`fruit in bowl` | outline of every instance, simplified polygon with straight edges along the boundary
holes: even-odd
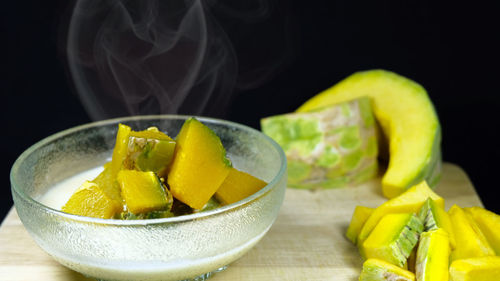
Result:
[[[161,174],[167,172],[154,161],[149,161],[140,153],[131,158],[134,169],[122,169],[123,161],[128,157],[115,151],[125,146],[128,150],[128,144],[119,143],[115,146],[118,123],[125,124],[139,132],[151,127],[160,128],[170,136],[177,136],[188,116],[141,116],[103,121],[77,127],[59,133],[42,140],[25,151],[14,164],[11,173],[12,192],[17,212],[27,230],[40,247],[62,264],[85,275],[103,280],[180,280],[204,276],[236,260],[255,245],[267,232],[275,220],[283,200],[286,184],[286,159],[282,150],[275,142],[261,133],[245,126],[221,120],[202,118],[197,119],[213,131],[219,138],[232,164],[232,168],[269,183],[261,189],[241,200],[201,212],[193,212],[185,215],[145,219],[139,218],[124,220],[99,218],[70,214],[51,206],[58,200],[59,205],[64,205],[83,181],[88,180],[85,188],[93,189],[108,178],[116,175],[129,191],[134,194],[134,181],[145,180],[153,183],[156,177],[145,174],[137,179],[136,167],[146,167]],[[106,190],[108,199],[115,200],[126,193],[115,193],[112,187]],[[113,164],[116,154],[122,159],[121,165]],[[171,204],[166,200],[157,202],[162,208]],[[55,193],[50,202],[45,200]],[[53,193],[58,188],[63,192]],[[174,200],[171,205],[179,204]]]

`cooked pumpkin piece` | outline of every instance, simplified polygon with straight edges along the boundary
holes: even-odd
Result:
[[[153,171],[162,177],[166,172],[166,170],[172,159],[175,147],[175,141],[167,135],[159,130],[155,127],[151,127],[146,130],[135,132],[137,131],[131,131],[129,135],[127,156],[124,160],[124,167],[127,169],[133,169],[141,171]]]
[[[126,205],[128,211],[135,214],[140,214],[154,211],[169,210],[173,201],[172,195],[164,187],[161,181],[153,171],[146,172],[131,170],[122,170],[118,173],[117,180],[121,188],[122,196],[125,201]]]
[[[83,216],[107,219],[112,218],[117,213],[122,212],[122,206],[106,195],[106,194],[96,183],[85,181],[80,188],[75,191],[66,204],[62,207],[62,211],[72,214]]]
[[[253,194],[263,188],[267,183],[247,173],[238,170],[234,168],[231,168],[230,172],[224,181],[215,194],[216,198],[224,204],[231,204],[235,202],[239,201]]]
[[[117,174],[122,168],[123,162],[126,158],[127,154],[129,137],[131,130],[129,126],[123,124],[119,124],[115,144],[115,146],[113,150],[112,159],[110,166],[110,178],[116,178]]]
[[[231,170],[231,163],[226,157],[226,152],[218,136],[209,128],[194,118],[189,118],[183,125],[179,134],[176,139],[176,144],[174,156],[169,171],[167,180],[170,190],[175,198],[195,209],[200,210],[216,192]]]
[[[97,177],[92,180],[92,182],[98,185],[109,198],[115,201],[119,205],[123,206],[123,200],[121,196],[121,191],[118,182],[116,181],[116,177],[113,177],[111,167],[111,162],[109,162],[104,165],[104,169]]]

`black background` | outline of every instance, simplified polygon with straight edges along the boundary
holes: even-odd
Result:
[[[309,97],[356,71],[377,68],[391,70],[414,80],[426,88],[437,110],[443,129],[443,158],[462,167],[470,177],[486,207],[500,214],[500,205],[497,194],[499,169],[500,143],[497,136],[500,104],[498,58],[498,22],[495,18],[494,8],[478,4],[440,3],[436,1],[372,1],[368,4],[355,1],[290,1],[276,2],[273,8],[290,19],[288,31],[292,36],[292,55],[286,64],[268,81],[251,89],[240,90],[224,118],[257,127],[260,117],[293,111]],[[91,121],[72,88],[71,79],[67,73],[63,48],[60,38],[64,37],[69,5],[66,1],[30,1],[10,1],[2,11],[2,39],[3,51],[1,83],[2,103],[1,153],[2,161],[2,182],[0,196],[0,218],[3,218],[12,205],[9,176],[10,167],[21,152],[38,140],[64,129]],[[252,56],[251,50],[246,50],[247,55]]]

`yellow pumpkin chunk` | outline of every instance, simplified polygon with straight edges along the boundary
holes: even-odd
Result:
[[[358,244],[362,243],[368,236],[383,216],[390,213],[417,213],[429,197],[434,200],[437,206],[444,208],[444,199],[431,190],[425,181],[424,181],[410,188],[400,195],[387,201],[375,209],[363,226],[358,237]]]
[[[481,230],[474,221],[463,209],[456,205],[453,205],[448,211],[453,228],[454,233],[456,233],[456,247],[451,254],[451,260],[465,259],[469,258],[495,255],[494,251],[490,246]]]
[[[352,243],[356,244],[357,242],[357,237],[368,217],[373,213],[374,209],[372,208],[367,207],[363,206],[356,206],[352,216],[351,221],[348,228],[346,232],[346,236]]]
[[[163,177],[173,157],[175,146],[175,141],[155,127],[151,127],[146,130],[135,132],[137,131],[131,131],[128,139],[128,149],[126,157],[123,164],[124,168],[129,169],[133,169],[141,171],[152,171]]]
[[[495,213],[480,207],[473,207],[469,208],[464,208],[472,217],[481,230],[490,245],[495,251],[496,255],[500,255],[500,215],[495,214]]]
[[[499,280],[500,274],[500,257],[496,256],[490,256],[486,257],[481,257],[457,260],[452,263],[449,270],[450,276],[452,281],[495,281]]]
[[[410,213],[401,213],[397,214],[388,214],[383,217],[369,236],[360,247],[360,250],[366,259],[373,258],[380,259],[398,266],[403,267],[405,264],[411,252],[419,240],[419,235],[423,229],[423,225],[419,218],[414,214]]]
[[[392,264],[378,259],[369,259],[364,262],[362,271],[358,281],[415,281],[415,277],[414,273]]]
[[[226,157],[224,148],[218,136],[209,128],[194,118],[189,118],[183,125],[179,134],[176,139],[176,146],[173,160],[170,167],[167,180],[172,193],[175,198],[195,209],[202,209],[219,188],[231,170],[231,164]]]
[[[110,166],[110,178],[116,178],[117,174],[122,168],[123,162],[126,158],[128,149],[128,145],[129,137],[131,130],[129,126],[123,124],[119,124],[116,139],[115,146],[113,150],[112,159]]]
[[[439,206],[430,198],[425,202],[418,214],[420,218],[424,224],[424,231],[437,230],[435,229],[441,228],[447,232],[449,236],[450,245],[453,250],[456,247],[455,236],[452,225],[449,215],[445,210],[445,209]]]
[[[116,177],[113,177],[111,167],[111,162],[109,162],[104,165],[104,169],[92,182],[98,185],[109,198],[113,200],[118,204],[123,205],[123,200],[121,196],[121,192],[120,187],[117,181],[116,182]]]
[[[238,170],[233,167],[224,181],[215,194],[216,198],[222,203],[227,205],[241,200],[253,194],[263,188],[267,183],[247,173]]]
[[[167,210],[172,206],[173,199],[170,193],[163,186],[160,180],[154,172],[144,172],[132,170],[122,170],[118,173],[117,180],[120,185],[123,197],[126,203],[128,211],[137,214],[145,213],[150,211]]]
[[[107,196],[105,192],[95,183],[85,181],[82,185],[70,198],[62,208],[62,211],[72,214],[90,217],[107,219],[111,218],[118,212],[122,211],[122,206]]]
[[[450,248],[449,233],[441,228],[437,228],[437,229],[422,233],[418,245],[415,268],[417,281],[447,281],[449,277],[448,267],[449,263]]]

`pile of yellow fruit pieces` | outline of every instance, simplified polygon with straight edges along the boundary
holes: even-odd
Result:
[[[141,131],[134,131],[127,125],[119,124],[111,161],[105,164],[102,172],[94,180],[85,182],[73,194],[62,208],[62,211],[76,215],[107,219],[141,219],[158,218],[182,215],[173,209],[174,201],[187,205],[191,212],[203,211],[211,200],[215,200],[214,206],[231,204],[249,196],[264,187],[267,183],[245,172],[233,168],[220,139],[210,128],[195,118],[189,118],[184,123],[175,140],[154,127]]]
[[[361,206],[355,208],[351,222],[346,233],[347,238],[356,245],[365,261],[359,280],[364,281],[378,280],[417,281],[423,280],[452,281],[486,281],[500,280],[500,220],[500,216],[481,207],[468,207],[464,208],[454,205],[446,212],[444,205],[444,199],[437,194],[423,181],[400,195],[387,201],[375,209]]]

